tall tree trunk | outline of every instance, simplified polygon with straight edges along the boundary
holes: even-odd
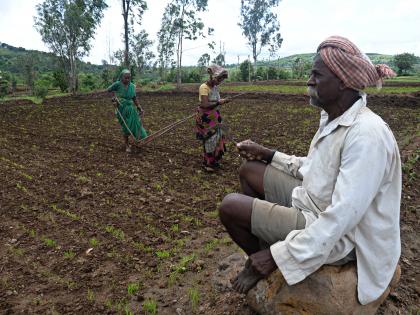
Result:
[[[253,82],[255,79],[255,74],[257,70],[257,43],[255,43],[257,42],[253,43],[253,57],[254,61],[253,76]]]
[[[122,0],[123,4],[123,8],[124,28],[124,32],[125,46],[124,59],[124,63],[125,67],[129,68],[130,64],[129,63],[129,41],[128,36],[129,38],[128,23],[128,16],[129,10],[130,0]]]
[[[70,92],[73,94],[75,94],[77,90],[76,79],[77,81],[76,74],[76,66],[75,57],[73,53],[72,51],[69,59],[70,63],[70,67],[69,84]]]
[[[185,6],[183,6],[182,9],[181,18],[181,22],[182,24],[178,38],[177,57],[177,84],[176,88],[179,89],[181,88],[181,82],[182,84],[181,76],[182,56],[182,49],[183,29],[183,25],[184,21],[183,19],[185,10]]]

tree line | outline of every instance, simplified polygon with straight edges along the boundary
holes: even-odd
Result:
[[[205,73],[205,68],[212,62],[225,66],[225,52],[223,47],[212,61],[209,53],[203,54],[197,61],[198,69],[186,70],[182,65],[185,41],[193,41],[199,38],[209,39],[208,46],[209,50],[214,51],[216,43],[210,39],[214,29],[210,26],[205,26],[199,14],[208,10],[208,0],[169,0],[162,15],[160,29],[157,35],[157,54],[151,50],[154,42],[142,26],[144,12],[148,9],[146,0],[119,0],[123,22],[123,35],[124,48],[113,53],[112,57],[120,67],[129,68],[133,74],[142,73],[148,69],[153,69],[158,72],[160,81],[175,81],[178,87],[184,82],[194,82],[201,79]],[[92,40],[108,6],[107,0],[45,0],[36,6],[37,13],[34,19],[34,25],[45,43],[56,57],[57,61],[52,74],[52,78],[61,90],[76,93],[83,86],[93,86],[94,78],[88,73],[80,77],[81,59],[88,55],[92,47]],[[252,53],[252,63],[248,60],[243,61],[233,72],[235,79],[245,81],[267,79],[281,79],[290,77],[303,78],[310,68],[310,62],[300,57],[295,58],[291,66],[291,73],[276,67],[258,67],[258,58],[263,50],[267,48],[271,59],[276,58],[283,41],[277,16],[272,10],[279,5],[281,0],[241,0],[239,25]],[[30,53],[27,58],[20,62],[25,78],[26,84],[32,93],[35,91],[35,71],[38,60]],[[408,53],[395,56],[394,61],[400,75],[407,73],[417,61],[417,57]],[[115,77],[118,68],[110,66],[103,60],[102,81],[106,84]],[[42,78],[38,78],[38,85],[42,91]],[[15,82],[10,77],[9,82]]]
[[[150,50],[153,43],[148,34],[142,27],[143,15],[147,8],[147,0],[120,0],[123,20],[124,49],[115,52],[114,56],[120,64],[141,73],[146,67],[150,67],[153,63],[159,70],[161,78],[165,80],[169,69],[176,68],[176,80],[178,88],[182,82],[182,64],[185,41],[191,41],[211,36],[214,30],[211,26],[205,26],[199,14],[208,10],[208,0],[176,0],[168,1],[161,20],[161,26],[157,36],[158,45],[156,55]],[[91,42],[108,5],[106,0],[45,0],[36,6],[35,27],[50,50],[60,58],[61,67],[68,81],[69,91],[74,93],[78,90],[77,61],[88,54],[92,46]],[[280,27],[277,17],[271,10],[279,4],[280,0],[241,0],[241,15],[239,25],[252,50],[255,69],[259,54],[264,47],[270,47],[270,52],[274,54],[281,47],[282,39],[279,31]],[[210,60],[203,55],[198,62],[204,65],[208,65]],[[224,63],[224,55],[215,57],[219,63]],[[214,49],[214,41],[209,41],[209,49]],[[140,32],[134,30],[140,27]]]

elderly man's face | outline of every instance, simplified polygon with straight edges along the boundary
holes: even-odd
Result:
[[[313,67],[311,71],[311,75],[307,83],[308,87],[308,94],[310,97],[310,104],[319,107],[323,108],[327,107],[331,105],[336,101],[338,97],[342,92],[340,79],[329,69],[323,61],[320,55],[317,55],[314,60]]]

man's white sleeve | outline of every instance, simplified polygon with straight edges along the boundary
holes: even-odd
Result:
[[[298,172],[303,163],[306,158],[307,157],[297,157],[293,155],[288,155],[284,153],[276,151],[271,162],[271,165],[276,168],[296,178],[301,179],[302,179],[302,175]]]
[[[332,198],[332,203],[324,212],[320,213],[319,218],[304,230],[292,231],[284,241],[277,242],[270,247],[273,258],[289,285],[300,282],[327,262],[331,253],[336,257],[344,257],[348,252],[338,253],[343,250],[342,242],[347,234],[358,224],[375,197],[385,175],[388,156],[385,146],[375,132],[365,132],[360,136],[358,130],[348,134],[343,150],[340,168]]]

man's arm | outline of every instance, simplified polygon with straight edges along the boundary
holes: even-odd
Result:
[[[243,157],[249,160],[255,160],[264,161],[268,164],[270,164],[274,167],[283,171],[288,174],[297,178],[302,178],[301,174],[298,172],[304,161],[306,157],[302,157],[290,156],[284,153],[274,150],[265,147],[254,142],[250,140],[246,140],[237,144],[237,148]]]

